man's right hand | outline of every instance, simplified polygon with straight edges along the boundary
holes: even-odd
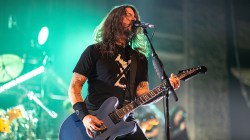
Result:
[[[93,138],[94,136],[92,132],[96,131],[100,131],[106,128],[106,127],[102,125],[104,125],[103,121],[99,120],[96,116],[90,115],[86,115],[83,119],[83,123],[86,129],[86,131],[89,137]]]

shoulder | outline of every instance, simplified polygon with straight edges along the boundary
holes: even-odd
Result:
[[[147,60],[146,56],[137,50],[133,50],[134,54],[136,55],[139,60],[146,60],[147,62]]]
[[[92,44],[88,46],[87,46],[85,50],[86,51],[95,51],[99,50],[100,46],[99,44]]]
[[[88,46],[84,49],[84,50],[82,54],[83,55],[88,55],[86,54],[93,55],[97,55],[99,52],[100,45],[96,44],[92,44]]]

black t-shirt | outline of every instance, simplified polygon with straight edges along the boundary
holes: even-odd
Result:
[[[148,63],[146,57],[140,53],[136,51],[129,48],[129,46],[125,47],[117,46],[117,51],[115,51],[114,55],[110,56],[102,55],[100,51],[100,45],[94,44],[87,47],[82,54],[78,62],[73,71],[74,72],[84,75],[88,78],[88,94],[85,100],[86,105],[89,110],[94,110],[98,109],[105,100],[110,97],[114,96],[119,99],[119,103],[123,103],[126,87],[126,83],[130,74],[127,74],[127,70],[129,71],[130,64],[131,60],[127,52],[128,49],[132,50],[136,55],[137,63],[137,68],[135,80],[136,88],[139,83],[143,81],[148,81]]]

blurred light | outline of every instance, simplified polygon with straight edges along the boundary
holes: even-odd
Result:
[[[42,27],[39,33],[38,37],[38,41],[39,45],[41,45],[45,44],[47,40],[49,35],[49,31],[48,27],[44,26],[45,27]]]

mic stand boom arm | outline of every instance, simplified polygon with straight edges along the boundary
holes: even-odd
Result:
[[[166,98],[166,108],[167,112],[166,113],[167,117],[166,115],[167,121],[167,125],[166,127],[167,131],[166,136],[167,134],[167,139],[170,140],[170,129],[169,131],[170,126],[169,111],[169,94],[173,93],[172,94],[174,95],[175,101],[178,101],[178,98],[173,88],[170,83],[169,78],[166,73],[162,64],[161,60],[159,59],[157,54],[156,53],[151,41],[148,36],[148,32],[147,32],[146,28],[143,28],[143,32],[144,34],[147,38],[150,44],[151,52],[152,50],[153,63],[155,67],[154,67],[158,75],[162,81],[166,81],[166,84],[165,91],[167,91]],[[164,92],[163,93],[164,95]]]

